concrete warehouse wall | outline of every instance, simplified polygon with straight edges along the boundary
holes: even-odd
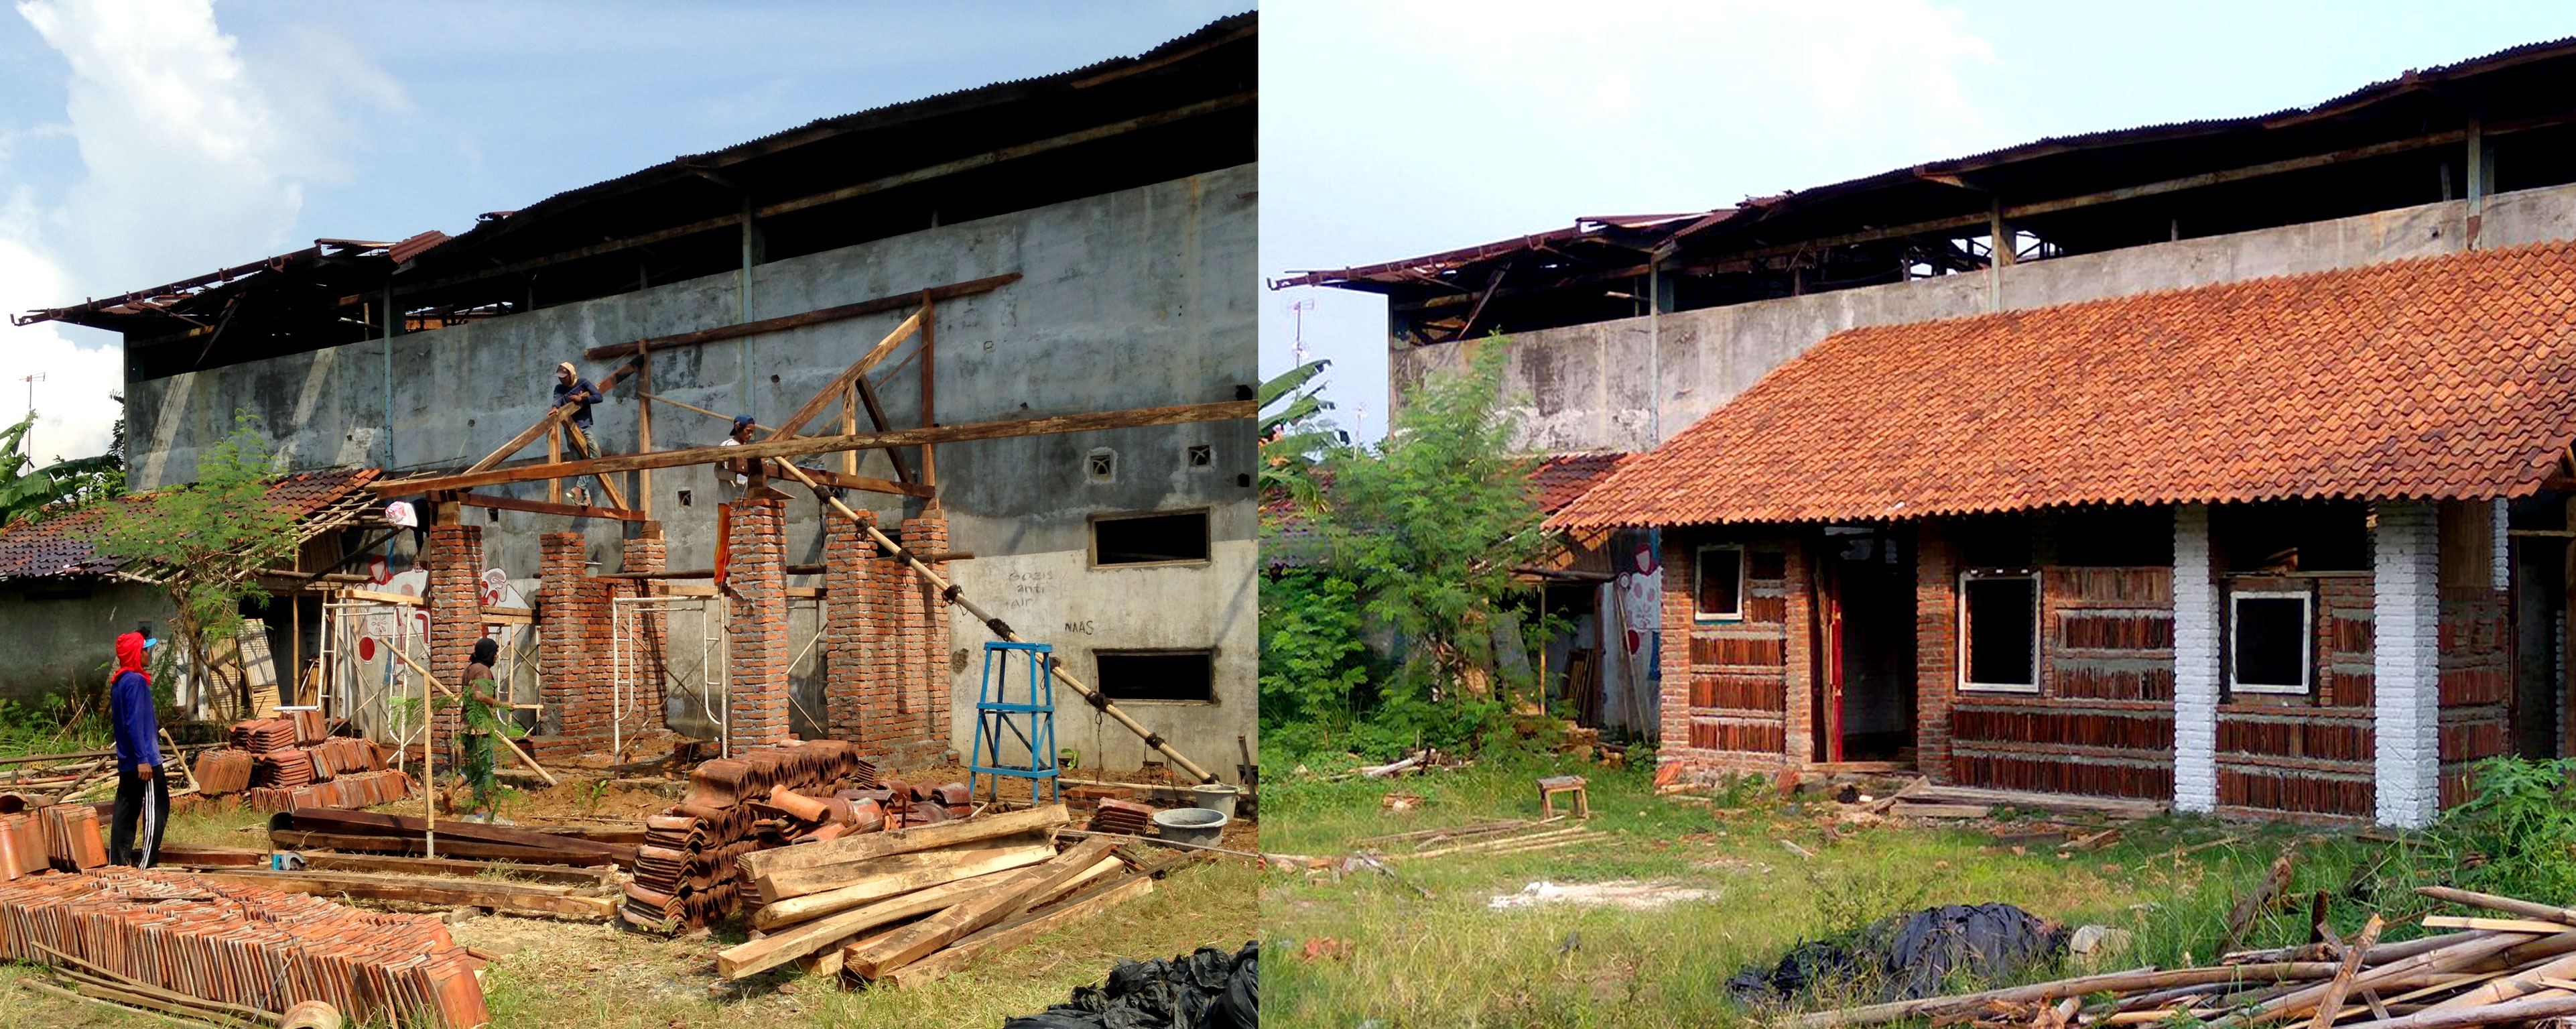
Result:
[[[937,305],[936,418],[943,424],[1222,401],[1255,382],[1255,166],[1244,166],[756,266],[745,298],[737,275],[719,275],[429,332],[129,384],[125,397],[138,488],[189,479],[198,452],[229,431],[237,407],[257,414],[293,469],[385,462],[388,413],[394,470],[464,466],[494,449],[546,412],[554,362],[572,358],[596,379],[612,366],[580,362],[583,348],[770,317],[1015,271],[1019,283]],[[938,476],[953,547],[979,555],[951,566],[962,589],[1033,640],[1052,642],[1071,671],[1091,679],[1094,649],[1214,648],[1214,703],[1131,703],[1130,712],[1202,763],[1232,779],[1237,736],[1256,733],[1255,488],[1251,420],[955,443],[937,449]],[[900,311],[655,355],[654,392],[716,411],[780,420],[902,320]],[[1203,565],[1093,570],[1087,559],[1093,515],[1200,508],[1210,511],[1212,559]],[[716,504],[740,493],[706,466],[654,472],[653,512],[665,527],[672,570],[711,566]],[[537,576],[541,532],[582,531],[599,573],[618,569],[623,523],[468,509],[484,530],[485,561],[519,581]],[[1148,754],[1140,739],[1064,697],[1058,737],[1091,767],[1134,770]],[[968,750],[984,629],[959,617],[952,630],[955,746]],[[669,686],[675,726],[697,715],[693,619],[676,614],[669,631],[679,676]],[[717,444],[726,424],[668,405],[655,406],[656,449]],[[803,496],[790,503],[785,539],[788,563],[820,563],[823,538],[816,502]],[[919,424],[918,361],[885,380],[881,395],[894,426]],[[634,448],[637,409],[626,388],[594,414],[611,451]],[[824,708],[807,653],[794,672],[799,731],[817,731]],[[874,509],[888,526],[919,513],[919,500],[853,492],[847,502]],[[1104,447],[1116,455],[1111,476],[1088,475],[1086,456]],[[790,656],[811,638],[812,615],[800,609]],[[886,456],[870,452],[859,473],[892,478]],[[543,482],[486,491],[543,500]],[[1212,446],[1212,466],[1188,467],[1188,447]],[[837,454],[803,462],[838,468]]]
[[[7,664],[0,668],[0,701],[32,705],[40,704],[44,696],[76,685],[93,686],[104,684],[114,665],[114,637],[133,630],[137,621],[151,620],[158,628],[166,626],[170,605],[159,589],[127,582],[31,580],[0,585],[0,624],[7,625]]]
[[[1762,375],[1828,335],[1848,328],[1965,316],[2268,276],[2292,274],[2455,252],[2466,242],[2469,202],[2462,200],[2396,209],[2367,215],[2022,263],[2000,269],[1529,332],[1513,336],[1503,390],[1519,420],[1519,444],[1529,452],[1649,449],[1754,384]],[[2495,194],[2486,200],[2478,246],[2491,248],[2576,237],[2576,185]],[[1477,341],[1421,347],[1389,343],[1390,410],[1401,407],[1401,390],[1430,370],[1454,366]]]

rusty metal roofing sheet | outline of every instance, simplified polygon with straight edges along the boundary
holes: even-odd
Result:
[[[2472,499],[2529,495],[2543,486],[2576,438],[2576,242],[2555,242],[1955,319],[1848,330],[1827,338],[1655,450],[1632,460],[1548,522],[1554,528],[1901,519],[2084,504],[2395,498]]]

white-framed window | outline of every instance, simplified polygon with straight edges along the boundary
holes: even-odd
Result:
[[[2313,597],[2306,591],[2246,590],[2229,593],[2229,685],[2237,692],[2277,694],[2307,694],[2312,687]]]
[[[2040,590],[2038,576],[2028,569],[1967,570],[1960,575],[1959,608],[1959,683],[1961,690],[2030,693],[2039,692],[2040,646]]]
[[[1693,603],[1695,619],[1703,621],[1733,621],[1742,619],[1746,579],[1744,547],[1738,545],[1710,545],[1697,548],[1693,573]]]

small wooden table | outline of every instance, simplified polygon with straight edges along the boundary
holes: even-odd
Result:
[[[1570,794],[1573,800],[1573,815],[1586,820],[1590,817],[1585,778],[1578,776],[1567,775],[1538,778],[1537,783],[1541,793],[1543,817],[1552,818],[1557,816],[1552,807],[1554,798],[1561,794]]]

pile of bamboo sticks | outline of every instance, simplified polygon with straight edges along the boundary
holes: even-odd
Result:
[[[2423,887],[2418,892],[2432,899],[2507,915],[2503,917],[2425,916],[2423,926],[2448,932],[2395,943],[2380,943],[2383,921],[2375,914],[2354,938],[2279,949],[2230,953],[2216,966],[2167,970],[2145,969],[2079,977],[1968,994],[1889,1002],[1792,1016],[1775,1023],[1785,1029],[1870,1025],[1928,1017],[1936,1023],[2067,1029],[2080,1026],[2149,1025],[2182,1018],[2228,1027],[2304,1021],[2315,1029],[2444,1029],[2576,1017],[2576,909],[2445,887]]]
[[[1533,822],[1514,818],[1445,829],[1423,830],[1361,841],[1366,852],[1390,862],[1456,855],[1482,856],[1541,851],[1606,841],[1612,834],[1578,825],[1564,828],[1549,828],[1565,815]]]

